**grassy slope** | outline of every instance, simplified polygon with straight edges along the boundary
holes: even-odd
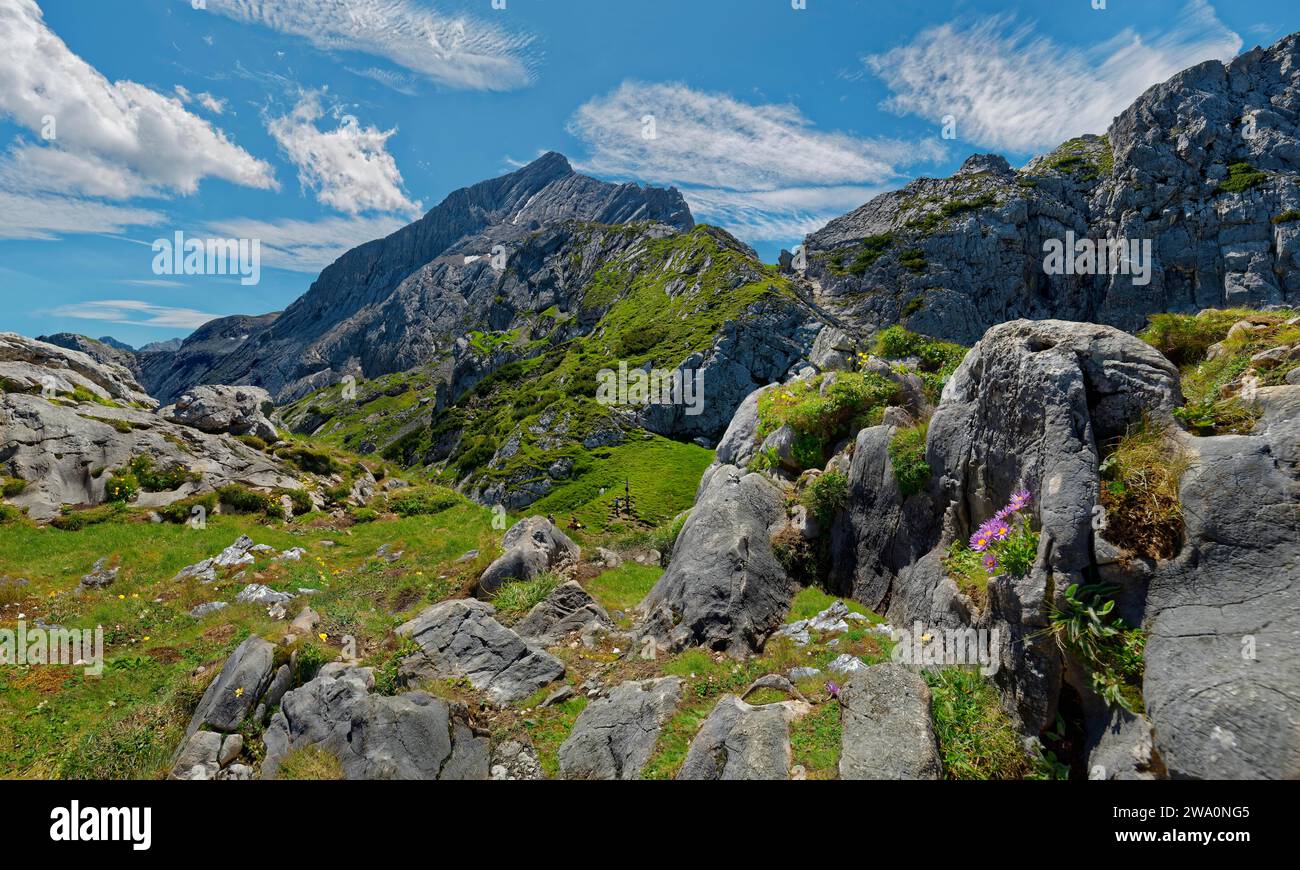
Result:
[[[309,601],[322,617],[331,659],[345,633],[355,637],[362,657],[382,657],[390,630],[421,607],[456,593],[481,560],[453,566],[453,560],[475,547],[491,555],[496,539],[487,510],[464,503],[439,515],[359,524],[347,530],[261,523],[244,516],[212,516],[206,529],[144,522],[105,523],[74,532],[10,525],[0,527],[0,574],[29,579],[28,597],[1,610],[0,623],[12,628],[21,612],[30,628],[36,619],[73,628],[104,626],[106,670],[99,678],[65,667],[7,667],[0,671],[0,776],[61,776],[152,777],[162,770],[203,687],[233,647],[252,633],[278,641],[286,626],[267,619],[264,608],[236,604],[198,621],[187,616],[190,608],[206,601],[231,600],[245,582],[264,582],[279,591],[307,587],[323,590]],[[170,580],[181,567],[215,554],[242,534],[280,549],[303,546],[309,553],[301,562],[273,563],[264,556],[242,581],[223,579],[209,586]],[[74,594],[80,578],[98,558],[107,556],[121,566],[117,581],[106,590]],[[372,557],[383,542],[406,553],[392,565]],[[190,674],[202,664],[208,671],[196,679]]]

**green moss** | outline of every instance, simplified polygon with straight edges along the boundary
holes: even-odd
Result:
[[[1300,210],[1294,209],[1290,209],[1280,213],[1272,218],[1272,223],[1276,225],[1292,222],[1300,221]]]
[[[920,274],[925,272],[928,264],[925,258],[924,252],[918,249],[911,249],[900,255],[899,264],[915,273]]]
[[[2,477],[0,480],[0,493],[6,498],[11,498],[20,495],[25,489],[27,484],[25,480],[9,477]]]
[[[1264,183],[1270,178],[1266,172],[1255,170],[1249,163],[1239,162],[1228,165],[1228,178],[1218,183],[1218,191],[1240,193]]]
[[[884,330],[878,335],[874,353],[885,359],[903,359],[915,356],[920,362],[920,374],[928,400],[937,404],[944,384],[966,356],[968,349],[956,344],[942,341],[909,331],[901,326],[895,325]]]
[[[944,202],[937,211],[929,212],[921,217],[908,221],[906,226],[926,233],[930,233],[936,230],[948,220],[998,204],[998,198],[993,193],[983,193],[971,199],[957,199]]]
[[[825,454],[837,441],[877,422],[882,409],[898,400],[899,388],[896,383],[874,372],[837,372],[832,375],[821,375],[764,392],[759,398],[758,409],[759,422],[758,437],[763,438],[785,425],[791,426],[799,437],[795,445],[794,456],[804,468],[817,467],[825,461]]]
[[[888,450],[894,475],[901,493],[906,497],[921,491],[931,477],[931,468],[925,461],[926,441],[928,430],[928,420],[915,425],[897,430],[891,438]]]

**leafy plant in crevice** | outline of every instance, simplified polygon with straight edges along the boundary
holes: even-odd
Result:
[[[981,607],[986,602],[987,579],[1004,575],[1020,579],[1028,574],[1036,562],[1040,534],[1032,529],[1032,522],[1027,510],[1032,495],[1027,491],[1020,491],[1013,494],[1010,502],[978,527],[967,542],[954,541],[942,563],[955,583]]]
[[[833,469],[815,477],[801,493],[801,502],[824,528],[828,527],[839,510],[847,503],[848,489],[848,480],[844,472]]]
[[[761,439],[787,424],[797,433],[792,455],[802,468],[821,466],[829,449],[839,440],[877,422],[884,407],[898,400],[899,386],[892,381],[875,372],[836,372],[833,377],[825,375],[768,390],[760,397],[758,410],[759,422],[757,435]]]
[[[931,477],[932,469],[925,460],[926,440],[928,432],[928,421],[923,421],[912,426],[898,429],[891,438],[888,450],[894,475],[901,493],[905,497],[918,493],[923,489]]]
[[[1099,466],[1101,478],[1100,499],[1104,514],[1103,538],[1115,544],[1154,559],[1169,558],[1176,554],[1183,530],[1183,520],[1179,489],[1180,479],[1191,463],[1185,453],[1169,435],[1165,427],[1145,416],[1112,445],[1109,453]]]
[[[1108,703],[1134,713],[1143,712],[1141,686],[1144,669],[1145,632],[1128,626],[1114,613],[1115,601],[1108,597],[1116,592],[1116,587],[1102,584],[1082,585],[1076,583],[1067,588],[1063,595],[1064,605],[1058,608],[1055,604],[1051,606],[1048,631],[1087,669],[1093,690]]]

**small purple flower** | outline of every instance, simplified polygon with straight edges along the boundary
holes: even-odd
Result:
[[[1025,507],[1030,501],[1032,497],[1030,492],[1026,490],[1014,492],[1007,509],[1011,512],[1017,512]]]
[[[995,541],[994,534],[995,528],[993,520],[989,520],[980,526],[971,537],[969,542],[970,548],[976,552],[983,552]]]
[[[990,575],[997,574],[998,564],[996,557],[991,553],[986,553],[983,559],[983,565],[986,571]]]
[[[825,688],[831,697],[838,699],[840,696],[840,687],[833,681],[827,681]]]

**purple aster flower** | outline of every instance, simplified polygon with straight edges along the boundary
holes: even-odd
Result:
[[[969,542],[970,548],[976,552],[984,552],[994,542],[994,524],[991,519],[980,526],[971,537]]]
[[[1022,509],[1028,504],[1032,497],[1030,492],[1026,490],[1022,490],[1013,493],[1008,509],[1011,512],[1017,512]]]
[[[840,687],[833,681],[827,681],[825,688],[831,697],[839,698],[840,694]]]
[[[998,567],[998,563],[996,557],[991,553],[986,553],[983,559],[983,565],[986,571],[989,575],[993,575],[997,573]]]

